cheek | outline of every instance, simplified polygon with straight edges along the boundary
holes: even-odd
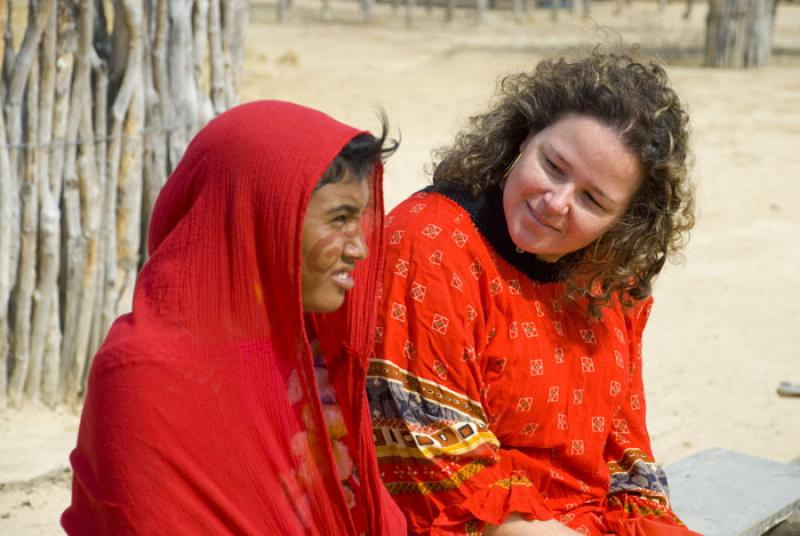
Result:
[[[342,252],[342,246],[341,233],[334,232],[321,237],[313,242],[307,252],[304,261],[308,271],[312,273],[324,273],[333,267],[341,256]]]
[[[530,166],[526,167],[521,166],[511,173],[506,181],[503,189],[504,197],[504,203],[517,205],[526,202],[532,196],[538,195],[542,189],[542,181],[540,176],[535,169]]]
[[[356,238],[359,232],[358,226],[352,230],[344,231],[335,231],[322,236],[317,239],[312,241],[311,245],[307,251],[304,261],[308,271],[312,273],[320,274],[326,272],[335,266],[337,262],[341,259],[344,251],[344,244],[349,240]]]
[[[595,219],[591,221],[584,221],[580,228],[581,241],[587,245],[595,241],[604,235],[612,226],[616,220],[616,219],[609,221],[604,219],[600,220]]]

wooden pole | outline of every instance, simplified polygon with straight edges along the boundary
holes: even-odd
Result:
[[[133,84],[125,88],[130,88],[130,94],[123,96],[129,103],[122,141],[123,148],[118,178],[117,221],[116,229],[117,243],[117,292],[116,315],[123,314],[131,309],[135,279],[139,266],[139,256],[141,232],[142,176],[143,148],[141,132],[144,126],[144,92],[141,84]],[[131,43],[131,55],[126,76],[130,74],[132,80],[141,80],[141,57],[142,53],[140,41],[137,37],[136,44]],[[125,0],[126,10],[132,20],[142,15],[135,0]]]
[[[762,66],[768,62],[771,54],[775,0],[711,0],[707,18],[705,52],[705,65],[711,67],[725,67],[742,68]]]
[[[6,408],[7,402],[8,360],[9,349],[8,344],[8,309],[12,283],[11,279],[10,254],[12,234],[11,205],[13,183],[9,151],[7,144],[6,129],[4,114],[0,112],[0,409]]]
[[[107,147],[108,123],[108,93],[109,83],[107,62],[99,57],[97,62],[93,67],[94,89],[94,130],[97,141],[95,155],[97,160],[96,169],[100,191],[100,202],[106,202],[109,188],[108,181]],[[95,300],[88,351],[88,355],[92,356],[96,352],[107,332],[108,328],[104,323],[102,314],[108,289],[106,273],[108,266],[108,239],[104,232],[106,228],[105,220],[109,212],[107,206],[101,205],[93,210],[100,212],[97,244],[98,252],[96,279]]]
[[[74,52],[71,48],[72,27],[67,18],[63,16],[58,25],[58,30],[53,131],[52,138],[53,142],[51,158],[48,193],[51,199],[43,201],[43,209],[52,210],[48,217],[53,217],[52,230],[49,221],[43,232],[53,231],[51,237],[43,237],[42,248],[49,248],[45,254],[54,256],[56,284],[52,290],[50,300],[52,304],[49,321],[47,325],[47,334],[42,362],[41,397],[44,403],[53,407],[59,402],[61,370],[62,325],[61,320],[61,289],[58,283],[59,275],[65,267],[61,262],[61,246],[63,242],[61,234],[62,208],[63,174],[69,123],[69,104],[71,100],[71,82],[74,64]],[[51,265],[43,261],[42,267]],[[36,378],[31,378],[29,382],[36,382]],[[47,276],[41,275],[42,281]]]
[[[170,102],[179,120],[171,126],[170,147],[170,162],[172,166],[176,165],[188,144],[197,117],[194,79],[192,71],[191,51],[193,46],[191,32],[191,3],[187,0],[170,0],[168,4],[170,25],[167,55],[169,67],[169,80]]]
[[[78,163],[79,145],[92,143],[93,137],[86,126],[91,116],[91,108],[86,108],[86,93],[91,92],[91,80],[92,24],[94,8],[93,0],[80,0],[79,9],[78,42],[76,70],[72,88],[67,140],[73,140],[74,147],[68,147],[65,163],[64,185],[62,194],[64,215],[66,258],[64,318],[60,389],[60,398],[75,404],[79,395],[78,391],[82,379],[85,356],[77,355],[81,342],[82,314],[84,295],[84,273],[87,267],[89,240],[84,234],[81,209],[81,192],[83,175],[91,172],[87,167],[85,152],[80,154],[82,158]],[[83,140],[80,135],[90,135]]]
[[[247,19],[247,0],[113,0],[28,0],[28,20],[15,30],[12,6],[8,0],[0,9],[0,79],[0,359],[0,408],[39,400],[53,407],[61,402],[80,403],[91,359],[116,316],[130,310],[135,280],[145,254],[147,224],[158,192],[189,141],[200,126],[235,103],[235,88],[242,62],[244,26]],[[18,50],[13,49],[15,31],[25,32]],[[112,32],[106,30],[106,20],[114,20]]]
[[[25,394],[28,399],[35,401],[40,398],[41,381],[46,337],[53,308],[53,296],[56,290],[59,261],[59,214],[57,201],[53,194],[50,177],[55,96],[56,92],[56,47],[57,37],[56,14],[57,10],[53,9],[42,39],[40,52],[41,72],[40,96],[38,106],[40,111],[38,128],[39,136],[37,142],[40,147],[36,180],[38,185],[40,210],[38,223],[39,245],[36,289],[33,294],[33,308],[30,332],[30,364],[25,385]]]
[[[225,96],[226,71],[222,40],[223,34],[219,0],[212,0],[212,4],[209,15],[208,34],[210,46],[209,50],[210,54],[210,75],[211,97],[213,104],[214,112],[217,113],[227,108],[226,95]]]
[[[9,401],[17,407],[21,404],[24,387],[30,363],[30,335],[32,302],[36,276],[37,227],[39,194],[37,175],[37,163],[38,151],[31,149],[24,153],[23,182],[20,189],[21,217],[21,241],[17,282],[15,290],[15,314],[12,344],[13,366],[8,388]],[[39,65],[35,62],[30,70],[27,82],[26,109],[28,128],[26,143],[30,146],[36,146],[38,135]]]

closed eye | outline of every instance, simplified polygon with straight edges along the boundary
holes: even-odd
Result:
[[[586,197],[593,206],[603,211],[607,212],[608,210],[605,206],[600,203],[594,195],[590,192],[586,192],[585,195]]]
[[[561,168],[556,164],[551,159],[544,155],[544,165],[548,172],[554,175],[559,179],[564,178],[564,174]]]
[[[346,209],[333,215],[330,221],[331,225],[342,228],[354,225],[358,225],[362,217],[362,213],[359,211]]]

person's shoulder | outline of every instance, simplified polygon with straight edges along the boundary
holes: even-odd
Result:
[[[387,228],[402,226],[408,228],[424,228],[431,224],[440,226],[448,222],[455,222],[467,216],[466,211],[457,203],[447,196],[429,187],[411,195],[395,207],[386,218]]]
[[[130,378],[141,377],[148,378],[164,376],[180,368],[180,353],[177,343],[180,337],[167,331],[154,327],[146,328],[135,321],[133,314],[127,314],[118,318],[112,326],[106,338],[92,359],[90,375],[90,382],[130,381]]]
[[[404,263],[421,263],[426,269],[434,269],[473,264],[478,259],[488,259],[490,255],[488,246],[472,220],[470,212],[456,200],[444,193],[426,189],[411,196],[395,208],[387,218],[385,238],[387,257],[387,262],[391,265],[397,258]],[[483,260],[479,264],[487,264]]]
[[[392,210],[385,220],[387,249],[420,246],[424,243],[442,249],[449,249],[453,246],[464,251],[467,233],[472,232],[470,214],[461,206],[448,196],[430,189],[426,189],[412,195]]]

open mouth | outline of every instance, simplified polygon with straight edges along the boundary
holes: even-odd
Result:
[[[349,290],[353,288],[354,284],[354,280],[352,276],[352,272],[347,270],[341,270],[339,271],[333,272],[331,276],[334,282],[340,287],[345,290]]]

